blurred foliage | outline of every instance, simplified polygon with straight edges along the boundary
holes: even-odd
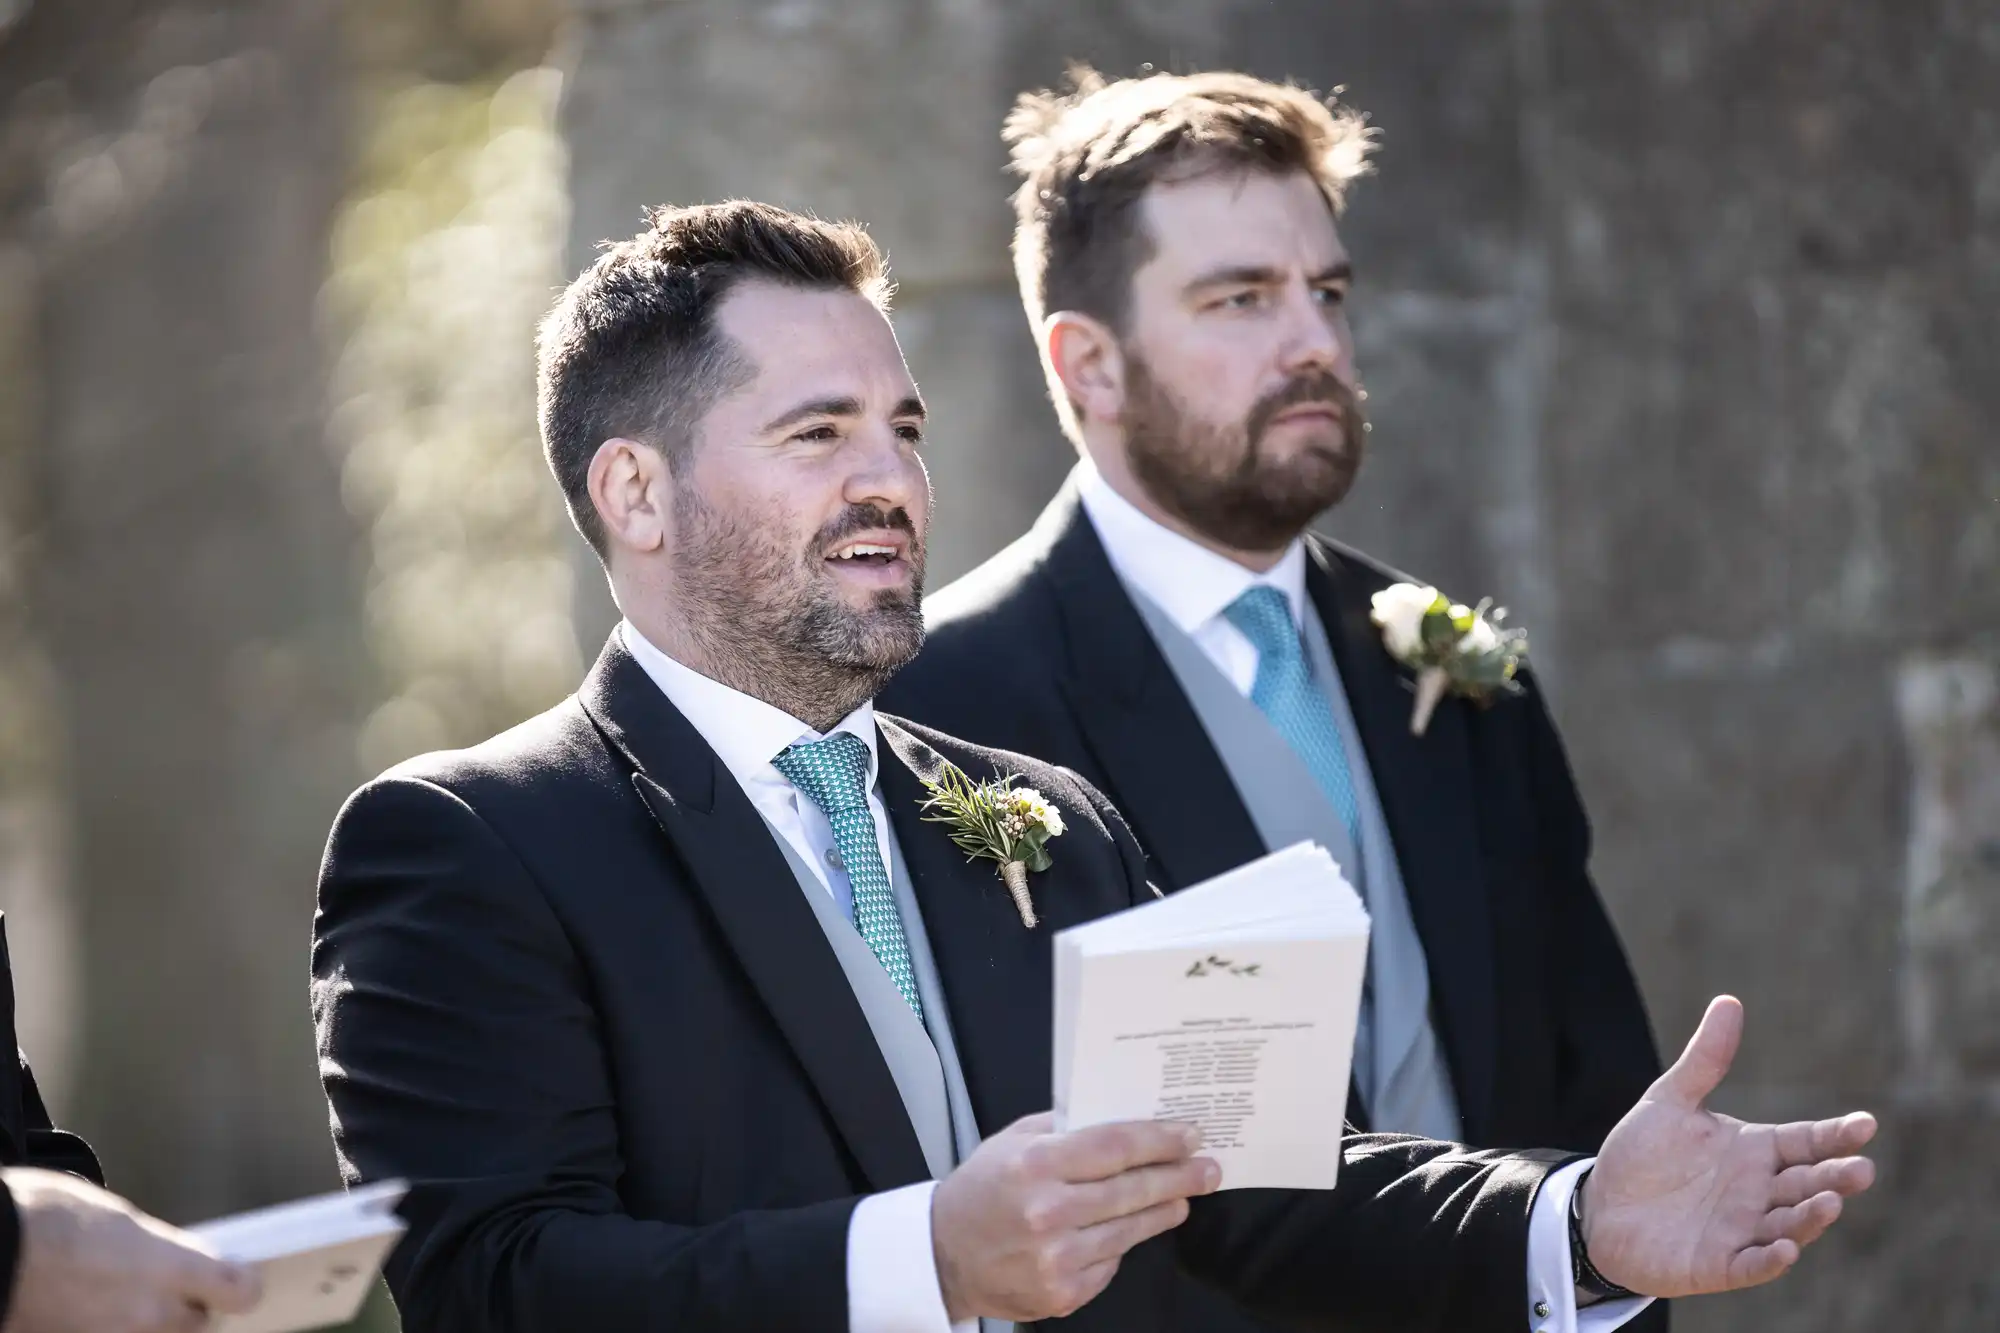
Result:
[[[473,742],[551,703],[574,687],[581,669],[570,618],[572,581],[563,508],[541,460],[534,416],[533,330],[558,284],[566,213],[564,153],[553,122],[560,76],[537,67],[493,85],[416,82],[382,96],[359,143],[355,186],[336,226],[325,305],[346,335],[334,368],[332,427],[345,452],[345,501],[370,538],[372,557],[366,608],[370,642],[390,687],[358,740],[362,767],[371,772],[424,749]]]
[[[542,63],[553,41],[560,16],[558,0],[344,0],[350,56],[366,78],[369,74],[463,84],[500,77]]]
[[[352,184],[336,226],[323,304],[337,350],[331,384],[331,436],[344,453],[344,501],[370,540],[366,615],[371,650],[384,676],[381,699],[357,739],[359,765],[368,774],[430,747],[471,743],[542,708],[575,687],[581,666],[572,629],[568,521],[541,459],[534,409],[534,328],[560,284],[566,218],[566,160],[554,119],[560,76],[539,66],[552,36],[554,6],[547,0],[352,0],[347,13],[358,88]],[[399,1325],[385,1287],[377,1286],[352,1333],[392,1333]]]

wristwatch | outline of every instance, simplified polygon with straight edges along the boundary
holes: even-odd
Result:
[[[1604,1277],[1591,1263],[1582,1232],[1581,1203],[1584,1185],[1594,1168],[1586,1168],[1571,1195],[1569,1214],[1569,1237],[1574,1283],[1585,1304],[1634,1297],[1638,1294]]]

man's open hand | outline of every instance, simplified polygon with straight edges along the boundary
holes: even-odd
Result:
[[[932,1205],[933,1244],[946,1311],[954,1323],[977,1315],[1028,1323],[1070,1314],[1096,1296],[1112,1279],[1124,1254],[1139,1243],[1179,1225],[1188,1216],[1187,1198],[1212,1192],[1220,1183],[1220,1168],[1211,1160],[1193,1156],[1200,1140],[1192,1126],[1167,1122],[1138,1122],[1097,1126],[1058,1136],[1051,1115],[1025,1117],[988,1140],[935,1189]]]
[[[1865,1190],[1874,1182],[1874,1163],[1858,1154],[1876,1132],[1874,1117],[1861,1112],[1830,1120],[1776,1125],[1746,1123],[1705,1109],[1704,1103],[1726,1075],[1738,1051],[1744,1023],[1742,1005],[1731,996],[1714,999],[1683,1054],[1611,1132],[1584,1187],[1583,1231],[1591,1262],[1605,1278],[1643,1294],[1670,1298],[1757,1286],[1781,1276],[1840,1215],[1844,1198]]]
[[[255,1305],[259,1292],[254,1274],[207,1253],[192,1236],[143,1213],[120,1198],[70,1175],[27,1168],[10,1168],[4,1178],[21,1220],[21,1247],[12,1300],[2,1333],[187,1333],[207,1327],[210,1314],[240,1313]]]

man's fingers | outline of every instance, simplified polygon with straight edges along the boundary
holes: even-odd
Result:
[[[1051,1138],[1037,1146],[1058,1179],[1074,1183],[1102,1180],[1145,1166],[1183,1161],[1200,1145],[1199,1133],[1194,1126],[1175,1122],[1136,1121],[1095,1126]]]
[[[251,1267],[222,1260],[191,1235],[157,1219],[144,1218],[140,1225],[152,1234],[147,1243],[160,1265],[171,1298],[221,1315],[245,1312],[256,1304],[261,1294],[261,1280]]]
[[[1829,1191],[1845,1196],[1860,1194],[1872,1186],[1875,1174],[1874,1161],[1864,1157],[1846,1157],[1810,1165],[1789,1168],[1779,1174],[1773,1184],[1770,1201],[1773,1207],[1785,1207],[1800,1203],[1816,1194]]]
[[[1073,1309],[1061,1312],[1066,1315],[1092,1300],[1107,1287],[1118,1271],[1122,1250],[1119,1255],[1086,1267],[1079,1275],[1080,1298]]]
[[[1736,1290],[1763,1284],[1782,1276],[1798,1259],[1799,1247],[1789,1239],[1780,1239],[1768,1245],[1752,1247],[1739,1252],[1731,1261],[1728,1274],[1728,1289]]]
[[[1839,1118],[1814,1122],[1794,1122],[1776,1127],[1776,1140],[1779,1159],[1786,1166],[1807,1165],[1832,1158],[1853,1156],[1874,1137],[1877,1126],[1873,1116],[1865,1112],[1856,1112]]]
[[[1846,1157],[1785,1169],[1774,1179],[1770,1200],[1772,1207],[1785,1207],[1795,1205],[1817,1194],[1827,1191],[1848,1197],[1863,1192],[1872,1186],[1875,1174],[1874,1161],[1864,1157]]]
[[[1117,1260],[1136,1246],[1179,1225],[1187,1219],[1188,1207],[1185,1198],[1174,1199],[1085,1228],[1079,1232],[1080,1253],[1087,1263]]]
[[[1071,1191],[1074,1225],[1081,1229],[1172,1201],[1211,1193],[1220,1183],[1220,1168],[1209,1158],[1195,1158],[1184,1161],[1138,1168],[1104,1180],[1077,1185]]]
[[[210,1327],[211,1321],[210,1313],[202,1307],[183,1302],[158,1325],[163,1333],[201,1333]]]
[[[1656,1084],[1656,1088],[1677,1104],[1692,1108],[1700,1105],[1720,1084],[1730,1069],[1740,1044],[1744,1021],[1741,1003],[1732,996],[1719,996],[1711,1001],[1700,1023],[1681,1056]]]
[[[1831,1152],[1841,1155],[1853,1155],[1873,1140],[1877,1132],[1878,1124],[1874,1116],[1866,1112],[1853,1112],[1833,1122],[1835,1128],[1830,1144]]]
[[[1770,1245],[1780,1239],[1789,1239],[1802,1248],[1816,1241],[1838,1218],[1842,1210],[1841,1196],[1829,1191],[1816,1194],[1796,1205],[1774,1209],[1764,1218],[1755,1237],[1760,1244]]]
[[[216,1314],[235,1314],[247,1312],[258,1304],[261,1293],[261,1283],[255,1271],[245,1266],[191,1255],[180,1285],[186,1299]]]
[[[136,1333],[199,1333],[211,1326],[210,1313],[199,1306],[161,1293],[143,1307],[122,1311],[116,1327]]]
[[[1810,1166],[1799,1166],[1789,1168],[1779,1173],[1772,1183],[1770,1202],[1772,1207],[1781,1208],[1795,1205],[1819,1192],[1822,1187],[1818,1183],[1817,1168]]]

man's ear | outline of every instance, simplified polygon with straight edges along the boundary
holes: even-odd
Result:
[[[588,494],[610,545],[638,553],[650,553],[664,548],[671,534],[672,478],[664,456],[651,445],[621,436],[604,441],[593,457],[587,475]]]
[[[1095,317],[1072,311],[1058,311],[1045,316],[1040,331],[1042,352],[1081,420],[1117,421],[1122,413],[1125,394],[1125,365],[1119,341],[1111,329]]]

